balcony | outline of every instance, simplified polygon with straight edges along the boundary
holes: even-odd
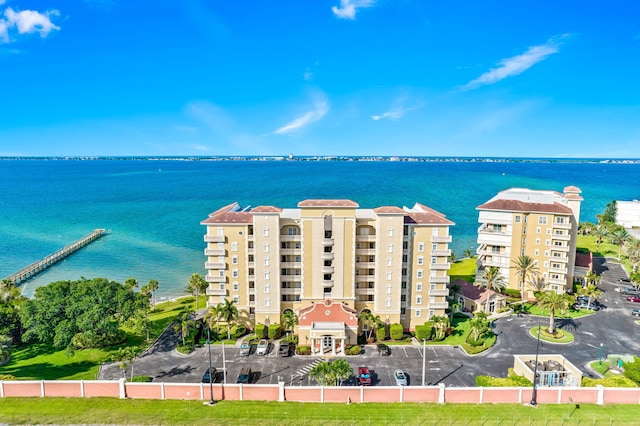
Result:
[[[445,263],[440,263],[430,264],[430,268],[433,270],[446,270],[450,269],[450,265],[451,266],[449,262]]]
[[[226,277],[224,276],[216,276],[206,275],[206,282],[211,283],[225,283],[226,281]]]
[[[554,266],[549,267],[549,273],[554,273],[567,274],[568,271],[567,268],[563,267],[552,267]]]
[[[549,285],[560,285],[565,286],[566,284],[566,278],[549,278],[548,281]]]
[[[430,302],[428,306],[429,308],[430,309],[447,309],[449,306],[448,302],[444,301],[446,302]]]
[[[300,275],[281,275],[280,278],[282,281],[295,282],[301,282],[302,280],[302,276]]]
[[[323,252],[321,255],[321,259],[324,260],[333,260],[335,257],[334,253],[330,252]]]
[[[560,223],[554,222],[552,226],[554,227],[552,228],[565,229],[571,229],[572,227],[571,222],[567,221],[566,223]]]
[[[327,288],[332,288],[334,285],[334,281],[332,280],[323,280],[322,283],[322,287]]]
[[[569,241],[571,238],[572,237],[568,234],[556,234],[552,235],[552,237],[553,240]]]
[[[283,255],[300,255],[302,254],[302,250],[299,248],[288,248],[284,249],[280,249],[280,254]]]
[[[450,277],[446,275],[444,276],[432,276],[428,278],[429,281],[433,283],[449,283],[450,281]]]
[[[224,249],[217,249],[211,248],[207,248],[205,249],[204,250],[204,254],[207,256],[225,256],[226,252]]]
[[[223,262],[205,262],[205,268],[207,269],[222,270],[226,269],[226,264]]]
[[[554,245],[550,247],[552,251],[569,252],[569,246],[567,245],[560,246],[556,245]]]
[[[374,262],[356,262],[355,265],[356,265],[356,269],[373,269],[376,267],[376,263]]]
[[[289,269],[299,268],[301,267],[301,263],[299,262],[280,262],[279,265],[282,268],[286,268],[284,269],[291,268]]]
[[[335,272],[335,268],[332,266],[322,266],[321,272],[324,274],[332,274]]]
[[[374,282],[375,280],[375,275],[358,275],[354,278],[357,283],[362,282]]]
[[[477,243],[481,246],[488,246],[509,247],[511,244],[511,238],[510,236],[493,233],[491,234],[478,234],[477,239]]]
[[[280,241],[283,242],[301,242],[302,240],[302,236],[300,235],[280,235]]]
[[[376,236],[374,235],[356,235],[356,242],[375,242],[376,240]]]
[[[449,296],[449,289],[445,288],[443,289],[437,289],[429,290],[429,295],[434,296]]]
[[[484,267],[488,266],[489,267],[493,266],[501,268],[504,267],[508,267],[511,265],[509,257],[489,256],[487,258],[479,259],[477,261],[478,267]]]
[[[445,250],[432,250],[432,256],[438,256],[449,257],[451,254],[451,250],[449,249]]]
[[[215,289],[207,288],[206,291],[206,295],[209,296],[227,296],[227,290],[225,289]]]
[[[363,295],[375,295],[376,290],[374,289],[376,288],[357,288],[355,291],[356,296]]]
[[[499,230],[498,230],[491,226],[486,226],[488,225],[484,224],[477,229],[477,233],[479,234],[498,235],[503,235],[507,236],[512,235],[510,231],[508,233],[507,228],[508,227],[504,227]]]
[[[431,242],[436,243],[449,243],[452,241],[452,237],[451,235],[447,235],[445,236],[432,236],[431,241]]]
[[[356,249],[354,254],[362,256],[376,255],[376,249],[370,249],[366,248],[368,249]]]
[[[281,290],[281,294],[284,295],[301,295],[301,289],[299,288],[282,288]]]
[[[223,235],[208,235],[208,234],[204,236],[204,241],[210,243],[208,242],[215,243],[224,243],[225,241],[225,236]]]
[[[334,244],[334,240],[331,238],[323,238],[322,241],[322,245],[325,246],[333,246]]]
[[[479,256],[488,256],[505,257],[510,258],[510,251],[511,250],[507,249],[501,252],[499,251],[495,251],[491,249],[484,248],[480,248],[476,250],[476,254]]]

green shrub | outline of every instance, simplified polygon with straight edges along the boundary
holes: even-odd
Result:
[[[624,376],[637,384],[640,384],[640,358],[634,356],[634,361],[630,362],[624,363]]]
[[[187,341],[185,345],[179,344],[176,346],[176,350],[180,353],[183,354],[187,354],[191,353],[194,349],[196,344],[192,341]]]
[[[288,338],[289,342],[290,342],[295,345],[297,345],[299,340],[299,339],[298,335],[292,334],[293,335],[289,335]]]
[[[311,353],[311,349],[310,346],[309,346],[303,345],[305,346],[297,346],[296,349],[296,353],[299,355],[308,355]]]
[[[403,338],[403,334],[404,330],[402,324],[396,323],[390,325],[390,335],[391,339],[396,340],[400,340]]]
[[[422,326],[418,325],[415,327],[416,331],[415,330],[416,338],[420,341],[427,339],[425,340],[430,340],[431,338],[433,325],[433,321],[426,321]]]
[[[500,292],[510,297],[517,298],[521,298],[521,294],[520,290],[514,289],[505,289]]]
[[[584,376],[581,383],[581,387],[594,387],[597,385],[601,385],[605,387],[612,387],[629,388],[638,387],[638,384],[624,376],[613,376],[600,379],[592,379]]]
[[[270,324],[268,327],[268,338],[274,340],[272,339],[277,339],[281,334],[281,328],[280,324]]]
[[[256,324],[254,330],[257,340],[265,337],[266,326],[263,324]]]
[[[72,338],[71,343],[76,349],[80,349],[97,348],[109,346],[125,342],[126,340],[126,332],[121,329],[119,329],[111,333],[103,335],[88,331],[83,333],[78,333]]]
[[[362,348],[361,347],[357,345],[352,345],[354,346],[347,347],[345,350],[345,354],[348,355],[358,355],[362,352]]]
[[[236,339],[246,334],[247,329],[243,325],[237,324],[231,327],[231,337],[232,339]]]
[[[379,341],[386,340],[386,330],[385,326],[381,326],[376,329],[376,339]]]
[[[515,376],[504,378],[499,378],[488,376],[477,376],[475,380],[478,387],[527,387],[532,386],[532,383],[527,379],[521,376]]]
[[[141,376],[134,376],[131,381],[132,382],[150,382],[152,381],[152,377],[144,375],[139,375]]]
[[[16,380],[16,377],[12,375],[8,374],[0,374],[0,380],[4,380],[9,381]]]

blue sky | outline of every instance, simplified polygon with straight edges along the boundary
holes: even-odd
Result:
[[[83,155],[352,155],[640,158],[640,2],[624,0],[511,1],[453,0],[293,0],[263,1],[157,0],[153,2],[116,0],[0,0],[0,156]]]

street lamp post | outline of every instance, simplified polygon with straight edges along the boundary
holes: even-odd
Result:
[[[603,355],[603,350],[604,344],[602,343],[600,343],[599,358],[599,365],[603,364],[602,363]]]
[[[538,359],[540,343],[540,333],[541,327],[539,324],[538,328],[537,341],[536,350],[535,365],[534,363],[533,381],[532,394],[530,404],[532,406],[537,406],[537,392],[536,388]]]
[[[423,356],[422,375],[422,386],[425,386],[425,379],[426,359],[426,339],[423,339]]]
[[[209,369],[209,375],[210,395],[210,399],[209,404],[214,406],[215,402],[213,396],[213,386],[212,388],[213,378],[212,363],[211,358],[210,337],[210,329],[211,328],[207,327],[207,337],[208,335],[207,343],[208,347]]]

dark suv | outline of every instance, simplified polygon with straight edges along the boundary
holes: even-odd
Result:
[[[216,372],[217,372],[215,367],[212,367],[211,372],[210,371],[208,367],[206,371],[203,375],[202,378],[202,383],[210,383],[215,382]]]
[[[251,368],[247,367],[243,367],[237,377],[236,383],[248,384],[251,380]]]
[[[278,354],[283,357],[288,357],[290,354],[290,350],[291,346],[289,342],[287,341],[281,341],[279,344],[278,350]]]
[[[390,349],[387,345],[382,343],[378,343],[377,346],[377,348],[379,355],[383,356],[387,356],[390,355]]]

